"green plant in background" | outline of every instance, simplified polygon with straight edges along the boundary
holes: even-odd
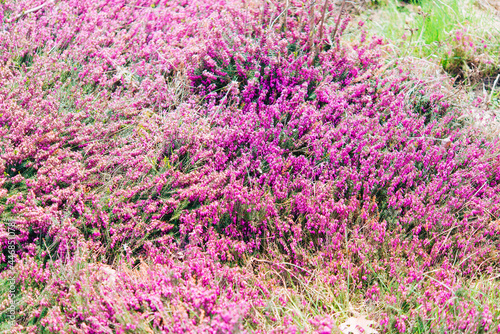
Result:
[[[361,14],[359,18],[367,22],[366,29],[374,35],[385,37],[398,57],[413,57],[422,58],[441,65],[444,70],[459,82],[464,81],[470,85],[480,81],[486,77],[495,76],[500,70],[499,56],[500,46],[500,19],[490,12],[480,9],[473,1],[465,0],[412,0],[408,1],[386,0],[381,2],[375,7]]]
[[[425,0],[420,2],[420,7],[415,20],[415,27],[419,29],[419,40],[423,42],[422,46],[424,47],[423,52],[425,54],[433,53],[435,47],[439,47],[441,43],[445,42],[449,39],[451,32],[458,27],[463,26],[466,22],[471,20],[470,14],[461,7],[464,1],[450,0],[446,2]]]

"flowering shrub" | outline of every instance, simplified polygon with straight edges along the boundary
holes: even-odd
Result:
[[[14,332],[214,332],[263,331],[267,328],[290,332],[334,329],[335,298],[325,298],[322,306],[299,296],[302,288],[329,291],[334,295],[378,305],[377,321],[383,330],[404,332],[413,329],[488,331],[498,326],[499,310],[486,296],[498,286],[499,241],[500,181],[499,146],[463,125],[440,92],[414,91],[418,81],[396,68],[385,66],[379,51],[382,39],[361,40],[355,44],[342,44],[339,38],[349,19],[324,21],[322,9],[301,1],[278,2],[202,1],[67,1],[5,1],[2,5],[3,30],[0,36],[0,132],[1,212],[2,278],[15,277],[20,307]],[[319,307],[322,313],[301,323],[287,313],[298,297],[306,314]],[[9,222],[15,222],[16,266],[8,267]],[[482,286],[478,297],[467,289],[475,277],[491,277],[492,287]],[[281,290],[278,302],[271,296]],[[335,8],[327,3],[327,13]]]
[[[463,80],[467,78],[481,77],[494,75],[497,71],[497,67],[494,61],[486,52],[488,48],[487,42],[482,39],[481,44],[474,40],[473,35],[465,28],[454,31],[454,36],[448,42],[449,49],[442,59],[441,63],[445,71],[458,79]]]

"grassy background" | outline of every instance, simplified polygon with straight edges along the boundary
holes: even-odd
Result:
[[[487,80],[486,86],[491,86],[493,81],[486,78],[497,76],[500,69],[499,64],[500,38],[500,18],[492,8],[473,0],[425,0],[405,2],[394,0],[382,0],[371,3],[366,10],[360,11],[356,18],[366,22],[365,27],[369,34],[381,36],[389,41],[393,54],[396,58],[413,57],[421,58],[441,65],[444,70],[452,77],[465,82],[470,86],[476,85],[480,82]]]

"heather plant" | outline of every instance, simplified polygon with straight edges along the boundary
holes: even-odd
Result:
[[[469,331],[495,332],[500,326],[498,290],[500,183],[499,143],[466,126],[439,90],[428,92],[418,79],[382,58],[384,40],[365,36],[359,23],[360,40],[344,43],[341,36],[349,23],[349,17],[334,14],[334,5],[296,1],[256,2],[230,1],[72,1],[43,2],[33,1],[5,1],[2,5],[3,32],[0,36],[0,184],[2,264],[0,282],[15,278],[18,311],[12,332],[150,333],[155,332],[331,332],[356,309],[370,314],[384,332]],[[15,266],[9,265],[8,243],[13,225],[16,244]],[[7,320],[6,303],[0,304],[0,321]],[[1,285],[0,295],[7,301],[8,289]]]

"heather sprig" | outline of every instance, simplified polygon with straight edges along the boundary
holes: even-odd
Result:
[[[14,276],[20,297],[16,331],[27,332],[151,332],[324,331],[333,330],[354,303],[373,313],[382,330],[404,332],[408,330],[492,330],[498,325],[497,298],[481,299],[498,287],[500,186],[499,145],[458,120],[461,115],[449,105],[440,91],[428,92],[422,82],[382,59],[383,39],[371,38],[344,44],[340,37],[350,18],[335,15],[324,19],[319,5],[307,2],[173,1],[136,1],[50,1],[35,11],[40,1],[7,1],[2,6],[4,30],[0,38],[0,185],[2,265],[1,280]],[[15,222],[16,266],[7,269],[8,220]],[[334,37],[337,16],[342,19]],[[327,13],[334,13],[334,6],[327,4]]]

